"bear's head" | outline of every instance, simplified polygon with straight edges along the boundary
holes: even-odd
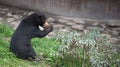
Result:
[[[36,26],[37,24],[39,27],[39,25],[43,27],[44,28],[45,28],[49,27],[49,23],[48,23],[46,18],[44,14],[39,12],[31,14],[32,18],[36,19],[34,21]]]

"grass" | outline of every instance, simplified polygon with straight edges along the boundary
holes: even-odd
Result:
[[[10,52],[9,51],[9,41],[8,41],[1,39],[0,40],[0,67],[49,67],[50,66],[49,63],[47,63],[48,60],[47,59],[52,60],[50,59],[52,55],[51,54],[52,50],[53,52],[54,50],[53,46],[54,47],[56,48],[57,46],[56,42],[53,40],[44,38],[42,39],[33,39],[32,44],[33,42],[33,46],[38,56],[39,57],[42,53],[42,56],[46,58],[46,59],[42,60],[44,61],[36,62],[32,62],[25,60],[23,60],[16,58],[14,54]]]
[[[52,52],[54,52],[57,48],[58,44],[59,43],[54,40],[56,39],[52,39],[42,38],[43,39],[36,38],[32,39],[32,42],[30,42],[34,45],[32,45],[36,52],[39,58],[40,54],[41,55],[45,58],[44,60],[37,62],[33,61],[35,62],[29,62],[31,61],[24,60],[17,58],[16,57],[13,53],[9,52],[9,42],[10,44],[9,40],[4,39],[7,38],[5,37],[10,38],[13,32],[13,29],[9,27],[9,26],[4,23],[2,24],[0,24],[0,67],[50,67],[49,63],[46,61],[51,61],[51,59],[50,59],[52,55],[51,56]]]
[[[14,30],[5,24],[2,24],[1,22],[0,27],[0,67],[120,67],[120,53],[116,52],[116,50],[114,49],[112,49],[112,45],[109,40],[110,39],[105,36],[101,35],[101,33],[97,30],[90,31],[81,35],[80,36],[77,32],[65,33],[59,34],[54,38],[33,38],[31,41],[32,46],[35,50],[37,54],[37,57],[43,59],[40,61],[35,61],[31,62],[26,60],[24,60],[17,58],[16,57],[14,54],[9,51],[9,46],[10,40],[6,39],[11,37]]]
[[[6,24],[4,23],[0,23],[0,36],[9,37],[12,35],[13,31],[13,29]]]

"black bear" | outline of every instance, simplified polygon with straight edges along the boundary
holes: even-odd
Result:
[[[11,37],[10,47],[10,51],[14,53],[17,57],[22,59],[26,59],[30,58],[35,59],[36,54],[33,48],[32,47],[30,42],[32,38],[37,37],[41,38],[45,36],[50,32],[54,29],[53,28],[51,24],[50,26],[46,20],[46,19],[45,15],[39,12],[40,13],[34,13],[30,15],[22,20],[17,28],[13,34],[12,39]],[[42,26],[44,29],[42,32],[39,28],[39,26]]]

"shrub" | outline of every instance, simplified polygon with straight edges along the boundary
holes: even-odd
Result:
[[[80,33],[74,32],[68,33],[64,33],[58,34],[57,39],[59,42],[60,40],[60,45],[58,51],[58,52],[55,57],[54,66],[57,67],[107,67],[109,66],[114,67],[118,65],[115,63],[118,63],[120,58],[120,54],[114,49],[113,48],[109,40],[110,39],[100,33],[98,30],[91,30],[93,31],[88,31],[88,32],[81,35],[78,34]]]

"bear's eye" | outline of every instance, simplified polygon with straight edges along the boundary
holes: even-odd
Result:
[[[42,16],[37,16],[40,18],[42,18]]]

